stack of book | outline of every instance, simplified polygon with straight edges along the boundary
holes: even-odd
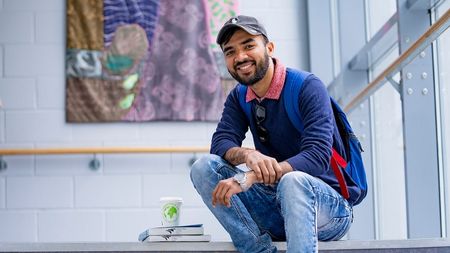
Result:
[[[204,234],[203,224],[192,224],[190,225],[175,226],[165,227],[155,227],[147,229],[139,234],[138,240],[142,242],[164,242],[166,241],[191,242],[195,241],[200,242],[209,242],[212,236]]]

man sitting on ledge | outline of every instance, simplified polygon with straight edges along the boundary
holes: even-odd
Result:
[[[347,182],[350,197],[348,201],[339,194],[339,185],[333,171],[329,169],[332,145],[340,154],[344,150],[341,138],[335,122],[329,96],[323,83],[314,74],[309,74],[303,83],[303,87],[298,99],[298,104],[304,128],[301,135],[288,118],[283,101],[283,89],[289,76],[294,74],[297,70],[286,68],[281,61],[273,57],[275,47],[273,42],[269,41],[265,28],[255,18],[247,16],[236,16],[226,22],[218,34],[217,41],[223,52],[229,73],[240,83],[231,91],[226,100],[222,116],[212,139],[210,154],[201,158],[192,165],[191,180],[204,202],[230,235],[235,247],[241,252],[276,252],[277,250],[272,241],[287,241],[287,252],[318,252],[318,241],[337,240],[343,237],[350,228],[352,221],[352,204],[361,192],[353,182]],[[249,127],[252,133],[256,150],[240,147]],[[246,114],[241,99],[250,104],[250,119]],[[245,164],[249,170],[241,171],[236,165]],[[246,88],[245,98],[240,97],[240,88]]]

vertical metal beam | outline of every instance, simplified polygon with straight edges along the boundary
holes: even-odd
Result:
[[[333,71],[333,56],[331,40],[332,40],[330,6],[330,0],[308,0],[307,4],[308,12],[309,43],[310,59],[310,71],[317,75],[324,83],[328,83],[334,78]]]
[[[348,115],[352,122],[352,126],[355,132],[358,136],[364,149],[363,157],[366,170],[369,189],[366,199],[359,205],[354,207],[355,219],[349,234],[349,239],[376,239],[375,233],[376,229],[375,220],[375,204],[373,182],[371,133],[371,118],[369,102],[366,101]],[[340,49],[341,67],[342,72],[348,67],[351,60],[365,44],[367,42],[366,35],[365,5],[363,0],[347,0],[345,1],[338,1],[338,10]],[[346,87],[346,90],[358,90],[359,86],[369,83],[367,70],[348,71],[343,77],[343,83]]]
[[[433,69],[433,63],[431,47],[427,47],[421,54],[402,70],[401,91],[403,102],[404,135],[405,151],[406,187],[408,234],[408,238],[428,238],[441,236],[439,182],[438,165],[435,96]],[[397,0],[397,5],[399,16],[399,37],[401,54],[411,46],[430,25],[430,15],[427,9],[410,9],[407,0]]]

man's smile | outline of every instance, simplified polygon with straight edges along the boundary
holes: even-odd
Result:
[[[244,72],[244,73],[249,71],[253,68],[251,67],[254,66],[254,62],[252,61],[245,61],[247,62],[240,63],[235,66],[235,68],[237,71]]]

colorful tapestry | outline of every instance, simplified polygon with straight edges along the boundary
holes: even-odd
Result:
[[[226,95],[235,83],[227,72],[220,49],[215,44],[216,35],[222,24],[237,11],[237,0],[67,0],[67,39],[66,62],[66,118],[68,122],[161,121],[215,121],[219,119]]]

